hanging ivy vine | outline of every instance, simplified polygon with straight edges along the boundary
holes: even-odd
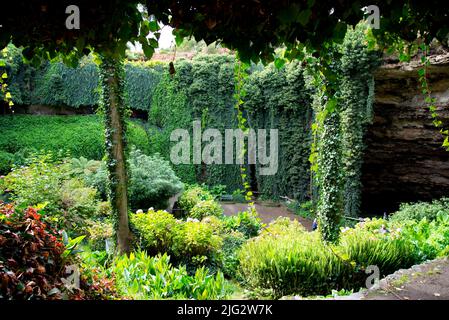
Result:
[[[4,48],[1,52],[0,59],[0,95],[10,108],[14,105],[11,93],[8,88],[8,82],[7,84],[8,76],[6,69],[6,64],[8,57],[8,48]]]
[[[248,80],[248,75],[249,65],[241,61],[237,54],[234,66],[234,80],[235,84],[234,93],[236,116],[237,114],[238,127],[243,133],[245,137],[248,137],[249,131],[248,120],[244,115],[242,106],[247,93],[244,87],[244,83]],[[251,184],[247,172],[247,166],[243,164],[240,167],[240,174],[242,182],[243,187],[245,191],[245,200],[249,202],[249,209],[255,209],[255,205],[252,199],[253,193],[251,189]],[[247,146],[244,142],[241,152],[240,156],[243,160],[248,151]]]
[[[432,118],[433,119],[432,123],[439,131],[442,135],[444,139],[442,146],[449,152],[449,130],[443,126],[443,122],[439,116],[436,104],[436,98],[432,97],[432,92],[428,82],[429,74],[428,69],[430,65],[429,54],[429,46],[425,43],[421,43],[420,47],[422,54],[421,58],[422,66],[418,71],[420,86],[421,84],[421,91],[425,98],[425,102]]]
[[[316,202],[319,228],[324,240],[334,242],[339,238],[340,221],[343,215],[356,216],[360,213],[361,172],[364,144],[363,139],[366,127],[372,117],[372,106],[374,91],[374,82],[372,73],[379,63],[378,54],[368,49],[365,39],[365,26],[360,24],[357,28],[348,31],[342,45],[336,45],[330,48],[327,61],[319,60],[310,55],[306,56],[311,87],[315,89],[314,107],[315,113],[315,122],[312,126],[312,130],[314,139],[310,158],[311,168],[318,191],[318,198]],[[326,65],[327,75],[323,71],[323,65]]]

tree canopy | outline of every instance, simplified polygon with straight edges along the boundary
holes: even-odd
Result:
[[[393,41],[392,35],[411,42],[419,37],[429,40],[436,38],[446,45],[449,28],[449,16],[440,1],[433,0],[424,2],[415,0],[403,1],[349,1],[343,0],[335,1],[241,0],[212,1],[184,0],[124,0],[98,1],[80,0],[76,1],[33,0],[10,2],[2,21],[3,26],[0,35],[0,47],[5,47],[11,40],[15,45],[25,47],[24,55],[29,58],[41,54],[50,58],[59,53],[69,56],[79,56],[92,51],[105,51],[112,45],[123,55],[128,41],[141,41],[146,55],[151,56],[157,44],[159,25],[154,21],[149,21],[147,14],[143,8],[147,7],[147,12],[165,25],[174,27],[178,40],[188,36],[193,36],[198,40],[204,40],[208,43],[219,41],[230,48],[238,50],[242,59],[257,61],[261,60],[268,61],[273,59],[275,48],[284,44],[291,49],[291,57],[296,57],[298,41],[309,48],[320,50],[327,48],[327,42],[343,41],[347,25],[354,25],[363,18],[364,13],[361,8],[371,5],[378,5],[381,14],[380,29],[372,31],[380,39]],[[81,13],[81,29],[67,29],[64,24],[68,16],[65,9],[72,4],[78,5]],[[145,37],[151,32],[155,32],[154,38],[149,40]]]

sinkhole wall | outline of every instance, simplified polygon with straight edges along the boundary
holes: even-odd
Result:
[[[379,214],[396,210],[401,202],[425,201],[449,195],[449,153],[441,147],[443,140],[442,136],[434,126],[429,111],[425,108],[424,97],[421,92],[418,77],[419,61],[413,61],[407,64],[387,61],[375,72],[375,88],[374,115],[373,122],[368,128],[365,138],[366,147],[363,161],[362,174],[362,211],[372,214]],[[437,101],[438,112],[446,126],[449,122],[449,54],[443,53],[430,56],[431,65],[429,69],[430,77],[429,81],[432,92]]]

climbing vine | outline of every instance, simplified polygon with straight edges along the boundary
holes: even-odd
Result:
[[[348,30],[342,45],[334,45],[327,53],[329,60],[325,61],[308,56],[308,72],[311,78],[309,85],[315,89],[314,107],[315,113],[315,122],[312,126],[313,141],[310,159],[314,180],[318,190],[316,202],[319,226],[324,240],[333,242],[337,240],[339,235],[339,225],[342,215],[358,216],[360,208],[361,180],[361,171],[364,145],[363,140],[365,129],[371,118],[374,86],[372,73],[379,61],[377,53],[368,49],[365,39],[365,30],[364,25],[360,25],[353,30]],[[326,65],[327,75],[322,70],[322,65]]]
[[[420,48],[422,53],[421,60],[423,67],[418,70],[419,80],[421,87],[421,91],[425,98],[425,102],[433,120],[432,122],[436,128],[438,128],[444,139],[442,146],[449,152],[449,130],[443,126],[443,123],[438,113],[436,103],[436,98],[432,97],[432,92],[428,82],[429,73],[428,68],[430,65],[430,61],[428,57],[429,53],[429,46],[425,43],[421,43]]]
[[[6,62],[8,58],[8,48],[6,48],[1,51],[0,60],[0,96],[2,96],[4,101],[5,101],[11,109],[13,105],[14,105],[11,93],[8,88],[8,82],[7,84],[8,75],[6,69]]]
[[[244,99],[247,93],[243,86],[245,82],[248,78],[248,70],[250,66],[248,64],[244,63],[236,56],[236,60],[234,66],[234,80],[235,84],[234,93],[235,105],[234,107],[236,111],[238,124],[238,128],[244,133],[244,136],[248,137],[249,132],[248,121],[244,115],[242,107],[244,103]],[[254,202],[252,202],[252,198],[253,194],[247,172],[247,168],[243,163],[240,167],[240,174],[242,181],[243,188],[245,189],[245,200],[249,202],[249,208],[254,208],[255,206]],[[244,143],[241,152],[240,156],[243,160],[248,151],[247,147]]]

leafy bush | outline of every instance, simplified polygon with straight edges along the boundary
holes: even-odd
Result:
[[[193,186],[188,187],[182,194],[179,199],[179,207],[184,210],[188,215],[194,206],[201,201],[209,200],[213,200],[214,198],[211,193],[197,185],[193,185]]]
[[[302,217],[306,218],[310,218],[315,216],[315,214],[312,201],[306,201],[301,203],[295,200],[294,200],[287,203],[287,207],[293,211],[296,214]]]
[[[190,266],[218,264],[220,259],[219,254],[222,245],[222,241],[217,230],[215,228],[218,224],[206,218],[204,221],[192,220],[185,221],[177,220],[169,213],[165,211],[158,211],[150,210],[146,213],[137,213],[130,216],[132,227],[136,234],[139,246],[143,248],[153,255],[160,253],[169,253],[177,263],[184,263]]]
[[[180,227],[178,222],[170,213],[161,210],[159,211],[150,210],[146,213],[139,213],[130,215],[130,221],[132,226],[136,231],[139,237],[139,241],[140,247],[145,248],[150,254],[154,255],[160,253],[170,252],[173,244],[173,238],[176,233],[179,232]]]
[[[129,156],[128,163],[130,173],[129,190],[129,201],[131,208],[136,209],[148,208],[153,207],[157,209],[165,209],[168,204],[168,199],[182,190],[183,185],[166,160],[162,159],[159,155],[147,156],[137,149],[132,149]],[[103,162],[97,171],[84,173],[84,179],[89,185],[98,189],[103,198],[106,198],[108,181],[108,176],[106,166]]]
[[[239,256],[238,253],[242,245],[246,242],[246,238],[244,234],[238,231],[232,231],[222,235],[223,240],[222,255],[223,259],[222,264],[222,270],[225,276],[232,278],[239,278],[237,271],[240,264]]]
[[[113,238],[114,232],[112,222],[108,221],[109,220],[101,221],[91,220],[87,222],[88,228],[87,226],[88,241],[90,248],[95,251],[107,251],[111,252],[113,248],[112,247],[108,247],[107,243],[113,246],[114,242],[115,242]]]
[[[420,221],[424,218],[427,218],[427,220],[431,221],[435,220],[439,213],[449,214],[449,199],[443,198],[439,200],[435,200],[431,203],[425,202],[420,202],[412,204],[404,203],[406,204],[401,204],[400,209],[390,217],[390,221],[398,221],[413,220]]]
[[[260,231],[264,225],[261,221],[255,209],[255,208],[240,212],[236,215],[230,216],[225,218],[225,224],[227,229],[234,230],[240,232],[244,234],[246,238],[250,238],[258,235]]]
[[[68,277],[70,273],[66,273],[66,266],[73,263],[69,254],[71,243],[66,248],[63,243],[59,232],[52,228],[48,223],[44,223],[36,209],[28,208],[23,212],[10,205],[0,204],[0,300],[34,300],[81,299],[104,298],[103,294],[105,287],[103,283],[88,283],[83,275],[80,279],[80,289],[68,289],[62,279]]]
[[[122,295],[128,296],[134,299],[195,299],[199,300],[214,299],[224,299],[230,294],[229,289],[222,274],[218,273],[214,276],[209,274],[205,268],[198,268],[193,276],[188,275],[185,267],[174,268],[170,263],[169,258],[166,254],[156,257],[150,257],[144,252],[137,252],[131,253],[129,257],[125,255],[117,259],[114,264],[113,269],[116,276],[117,288]]]
[[[85,223],[85,219],[93,216],[97,210],[98,202],[96,190],[85,185],[82,180],[75,178],[71,178],[70,171],[70,165],[66,162],[59,160],[51,153],[34,155],[29,161],[28,166],[15,168],[3,179],[2,188],[9,190],[11,193],[11,199],[15,202],[17,206],[24,207],[31,206],[43,208],[45,213],[43,219],[52,222],[54,226],[65,229],[70,232],[81,233],[84,231]]]
[[[240,203],[246,203],[247,201],[243,190],[239,189],[237,189],[233,191],[232,196],[233,201]]]
[[[276,297],[288,294],[310,295],[315,294],[328,294],[331,290],[354,289],[361,287],[366,276],[363,271],[370,265],[377,265],[383,275],[388,274],[401,268],[407,268],[420,261],[417,257],[411,241],[399,231],[387,231],[381,227],[387,222],[380,220],[368,221],[358,224],[354,229],[346,228],[342,234],[340,245],[326,245],[320,238],[318,232],[308,232],[297,222],[291,222],[285,218],[276,221],[268,226],[258,237],[248,240],[242,247],[239,253],[240,266],[239,272],[252,288],[259,290],[268,290]]]
[[[264,230],[260,236],[246,242],[239,253],[240,266],[239,271],[250,287],[256,290],[271,290],[270,294],[277,298],[289,294],[299,294],[306,295],[327,293],[334,289],[338,290],[349,285],[348,280],[352,274],[352,266],[340,258],[322,243],[318,233],[298,232],[298,228],[293,224],[289,226],[275,226],[279,234],[274,234]]]
[[[14,159],[14,155],[10,153],[6,152],[0,150],[0,174],[5,174],[9,172],[12,167]]]
[[[430,221],[425,218],[420,221],[406,221],[398,224],[401,235],[410,242],[414,249],[416,259],[422,261],[436,258],[436,257],[449,255],[449,215],[441,212],[437,215],[436,220]]]
[[[23,150],[36,151],[42,150],[49,151],[56,155],[60,150],[67,151],[71,156],[76,158],[81,157],[98,160],[102,159],[104,155],[104,126],[102,118],[96,115],[82,116],[51,116],[29,115],[15,115],[13,116],[4,116],[0,117],[0,126],[2,129],[2,137],[0,140],[0,151],[2,151],[14,154]],[[129,122],[128,125],[127,137],[130,145],[134,145],[145,153],[149,152],[149,142],[148,137],[144,129],[133,122]]]
[[[68,176],[68,171],[61,161],[56,159],[53,154],[49,153],[35,156],[31,158],[28,166],[16,168],[4,178],[4,182],[3,187],[12,192],[13,196],[12,198],[18,206],[36,206],[46,203],[46,211],[50,213],[60,213],[60,191],[65,178]]]
[[[377,230],[373,232],[368,230],[362,225],[358,224],[355,228],[352,228],[343,233],[339,249],[343,257],[346,257],[350,262],[355,264],[358,269],[365,270],[368,266],[373,265],[377,266],[382,276],[390,274],[401,268],[407,268],[413,265],[417,260],[410,242],[404,237],[399,234],[391,233],[382,233]]]
[[[219,258],[217,253],[221,250],[222,240],[215,232],[211,224],[195,221],[188,221],[183,223],[173,238],[173,251],[176,257],[185,263],[191,262],[194,264],[214,263]]]
[[[170,166],[169,163],[158,155],[146,156],[139,150],[134,149],[130,153],[129,161],[128,161],[131,174],[130,184],[129,188],[130,192],[130,202],[133,208],[145,208],[149,206],[161,209],[167,208],[168,203],[168,199],[182,190],[183,185]]]
[[[219,203],[214,200],[202,200],[195,204],[195,206],[190,210],[189,217],[201,220],[204,217],[208,216],[212,216],[221,217],[223,214],[223,209]]]
[[[93,217],[96,213],[98,205],[97,191],[94,188],[86,187],[82,180],[72,178],[72,179],[64,181],[61,186],[60,192],[58,194],[60,197],[61,207],[68,218],[69,216],[70,230],[75,230],[83,226],[86,218]]]

